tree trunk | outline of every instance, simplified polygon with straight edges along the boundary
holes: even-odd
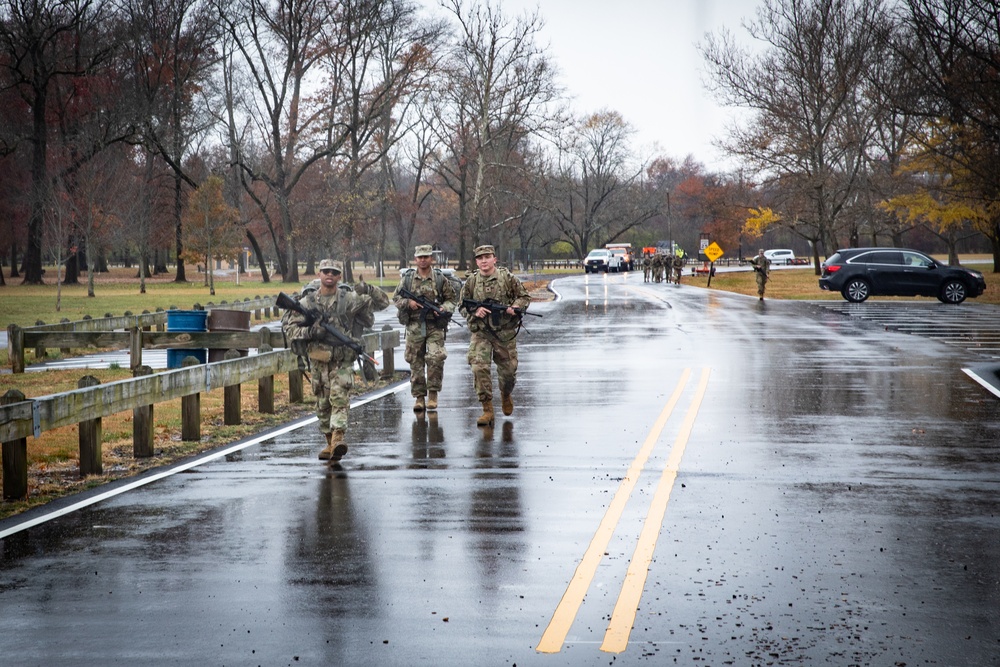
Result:
[[[174,173],[174,208],[175,230],[175,239],[177,263],[177,269],[174,282],[182,283],[187,282],[184,261],[182,258],[183,249],[182,234],[182,180],[180,174]]]
[[[267,269],[265,258],[260,247],[260,246],[252,232],[248,228],[244,231],[250,243],[261,271],[262,281],[264,283],[270,283],[270,276]]]
[[[10,277],[15,278],[19,277],[17,266],[17,246],[16,242],[12,242],[11,246],[10,265]]]
[[[32,109],[33,124],[32,131],[33,143],[31,174],[31,197],[28,225],[27,245],[25,250],[23,268],[24,275],[22,284],[43,284],[42,253],[42,236],[44,220],[44,207],[48,197],[47,146],[47,136],[48,126],[46,121],[47,91],[44,84],[35,88]]]

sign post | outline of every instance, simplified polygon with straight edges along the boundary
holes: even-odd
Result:
[[[710,287],[712,277],[715,273],[714,262],[722,256],[724,252],[720,246],[716,242],[712,242],[703,251],[706,257],[709,259],[710,263],[708,282],[707,286]]]

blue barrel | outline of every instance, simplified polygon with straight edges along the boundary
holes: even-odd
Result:
[[[206,331],[207,311],[201,310],[183,311],[170,309],[167,313],[167,330],[173,332],[201,332]],[[180,368],[184,359],[189,356],[195,357],[201,363],[206,363],[207,357],[207,348],[194,348],[192,349],[167,349],[167,369]]]

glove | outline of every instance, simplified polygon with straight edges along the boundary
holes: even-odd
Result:
[[[323,326],[319,323],[313,323],[309,328],[309,338],[315,341],[319,341],[324,338],[327,332]]]

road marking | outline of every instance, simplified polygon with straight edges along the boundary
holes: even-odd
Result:
[[[675,479],[698,412],[706,391],[710,372],[710,368],[705,368],[681,429],[677,436],[653,498],[632,558],[600,650],[619,654],[626,649],[657,542]]]
[[[620,520],[630,495],[666,423],[680,398],[691,375],[691,369],[685,368],[672,395],[650,431],[643,445],[626,473],[601,522],[591,543],[578,566],[535,651],[543,653],[555,653],[560,652],[615,529]]]
[[[23,521],[7,529],[0,530],[0,539],[60,517],[134,489],[187,470],[191,469],[278,436],[302,428],[318,420],[316,416],[300,418],[286,426],[221,450],[215,451],[185,463],[86,498],[62,508],[48,512],[35,518]],[[355,408],[390,394],[399,392],[409,387],[409,382],[402,382],[397,385],[390,386],[378,392],[364,397],[351,403],[350,407]],[[16,521],[18,517],[14,516],[5,521]]]

